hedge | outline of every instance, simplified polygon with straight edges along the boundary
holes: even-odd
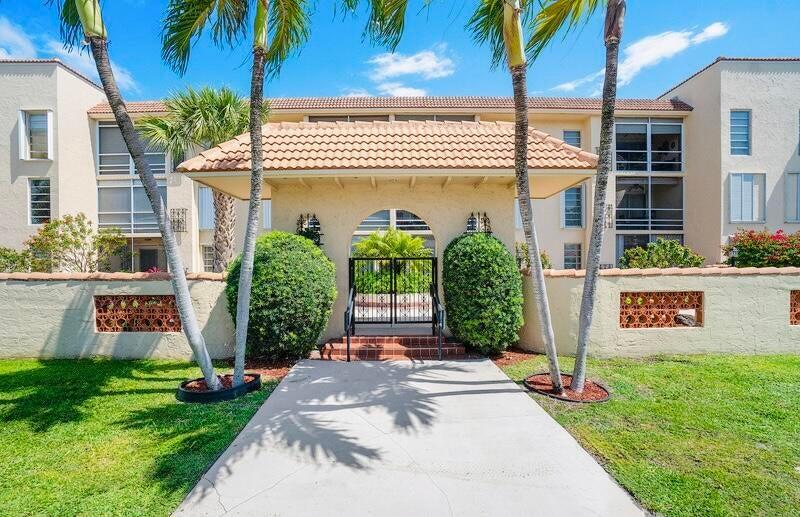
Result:
[[[463,235],[450,243],[445,250],[443,260],[443,284],[448,326],[455,337],[471,348],[483,354],[492,355],[500,352],[518,341],[518,331],[523,323],[523,299],[521,278],[514,255],[495,237],[482,233]]]
[[[304,237],[283,232],[273,231],[259,237],[256,245],[247,342],[248,356],[274,360],[306,357],[316,346],[317,340],[327,325],[337,293],[334,265],[312,241]],[[235,321],[241,261],[241,255],[232,262],[227,279],[226,294],[230,313]]]

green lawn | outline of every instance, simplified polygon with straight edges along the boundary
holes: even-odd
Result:
[[[569,404],[536,395],[535,399],[604,464],[607,470],[649,510],[670,516],[800,515],[800,357],[681,356],[639,360],[594,360],[589,363],[590,376],[605,382],[613,392],[613,400],[604,404],[582,405]],[[546,370],[544,358],[537,358],[503,368],[517,382],[531,372]],[[564,357],[561,368],[569,372],[573,361]]]
[[[213,405],[180,404],[173,396],[179,381],[199,376],[199,369],[185,363],[156,361],[56,360],[0,360],[0,515],[167,515],[175,508],[207,468],[227,446],[278,383],[266,380],[264,389],[237,400]]]

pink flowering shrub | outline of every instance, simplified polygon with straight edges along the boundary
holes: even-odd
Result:
[[[735,266],[740,267],[782,267],[789,266],[800,267],[800,232],[788,234],[779,229],[773,234],[768,231],[741,230],[730,238],[729,244],[723,246],[723,250],[728,257],[728,264],[734,264],[733,253],[734,247],[736,250]]]

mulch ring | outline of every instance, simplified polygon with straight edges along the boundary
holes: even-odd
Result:
[[[549,373],[546,372],[530,375],[522,383],[530,390],[543,395],[563,401],[583,403],[602,402],[609,400],[610,396],[609,390],[598,382],[586,379],[583,392],[578,393],[570,389],[571,375],[561,373],[561,380],[564,388],[562,393],[558,394],[553,389],[551,378]]]
[[[280,380],[285,377],[297,361],[293,360],[270,361],[254,359],[246,362],[245,373],[252,373],[261,374],[262,381],[266,381],[270,379]],[[232,368],[233,366],[232,359],[229,363]]]
[[[515,348],[511,348],[502,352],[497,356],[491,358],[494,363],[500,367],[511,365],[539,357],[542,355],[535,353]]]
[[[182,387],[187,391],[200,392],[205,392],[209,391],[206,381],[203,379],[197,379],[186,384]],[[218,377],[224,389],[230,389],[233,385],[233,375],[222,375]],[[256,377],[252,375],[245,375],[245,383],[252,381]]]

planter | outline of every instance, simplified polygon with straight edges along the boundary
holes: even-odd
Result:
[[[182,382],[176,393],[176,398],[182,402],[193,403],[212,403],[234,399],[261,388],[261,374],[245,373],[245,383],[239,386],[233,387],[229,387],[214,391],[190,389],[189,385],[201,383],[205,385],[203,378],[189,380]],[[232,375],[221,376],[224,384],[231,385]]]
[[[579,395],[568,388],[572,377],[571,375],[562,373],[561,378],[564,389],[562,393],[558,394],[553,391],[549,372],[542,372],[528,376],[523,382],[524,386],[531,391],[543,395],[562,401],[578,403],[590,403],[605,402],[610,399],[610,392],[608,388],[601,384],[595,381],[587,379],[585,383],[584,391]]]

